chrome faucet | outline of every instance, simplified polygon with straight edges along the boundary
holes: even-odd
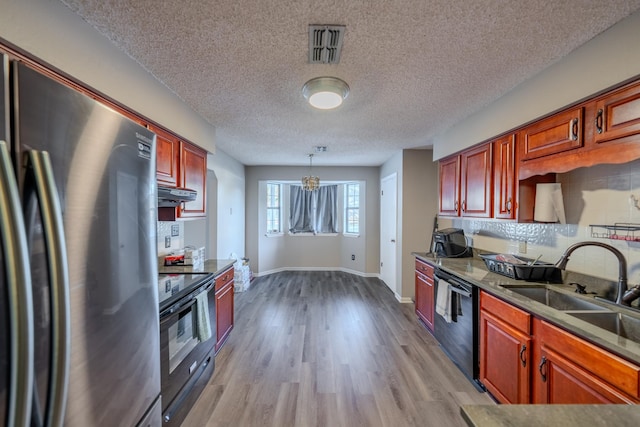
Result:
[[[556,267],[562,270],[565,269],[571,253],[572,253],[577,249],[584,246],[596,246],[601,247],[610,251],[617,257],[619,264],[619,268],[618,287],[616,299],[617,304],[623,304],[623,295],[627,290],[627,264],[623,254],[615,248],[607,244],[593,241],[587,241],[583,242],[579,242],[568,247],[560,259],[556,264]]]

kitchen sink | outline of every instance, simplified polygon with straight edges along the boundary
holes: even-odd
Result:
[[[640,318],[633,317],[620,312],[568,312],[568,314],[584,321],[613,333],[619,336],[636,342],[640,342]]]
[[[532,285],[524,286],[517,286],[503,285],[502,287],[520,295],[522,295],[542,304],[546,305],[557,310],[568,311],[606,310],[606,307],[601,306],[574,295],[557,291],[543,285],[539,286]]]

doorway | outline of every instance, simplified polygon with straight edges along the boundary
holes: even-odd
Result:
[[[380,277],[389,288],[393,291],[398,299],[402,293],[397,289],[396,270],[397,238],[397,174],[395,173],[381,179],[380,219]]]

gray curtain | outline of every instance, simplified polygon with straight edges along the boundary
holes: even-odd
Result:
[[[290,185],[290,227],[289,231],[293,233],[309,232],[318,233],[333,233],[337,232],[337,185],[321,186],[318,190],[312,191],[304,191],[301,186]]]

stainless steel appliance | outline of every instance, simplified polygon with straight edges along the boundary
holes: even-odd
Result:
[[[155,137],[153,133],[88,97],[45,76],[23,64],[2,57],[2,111],[0,135],[8,144],[0,144],[0,222],[0,302],[2,321],[0,325],[0,414],[6,425],[20,427],[33,425],[68,426],[159,426],[161,422],[160,392],[159,323],[158,317],[155,164]]]
[[[215,283],[213,274],[159,274],[158,289],[160,304],[160,333],[162,385],[163,406],[162,404],[163,419],[166,426],[179,426],[213,373],[215,366],[216,318]]]
[[[478,380],[479,370],[479,292],[477,287],[437,268],[434,275],[436,296],[441,286],[447,286],[451,294],[450,303],[451,323],[447,322],[443,316],[436,314],[434,321],[434,335],[441,347],[449,357],[468,378],[480,389],[484,389]]]

